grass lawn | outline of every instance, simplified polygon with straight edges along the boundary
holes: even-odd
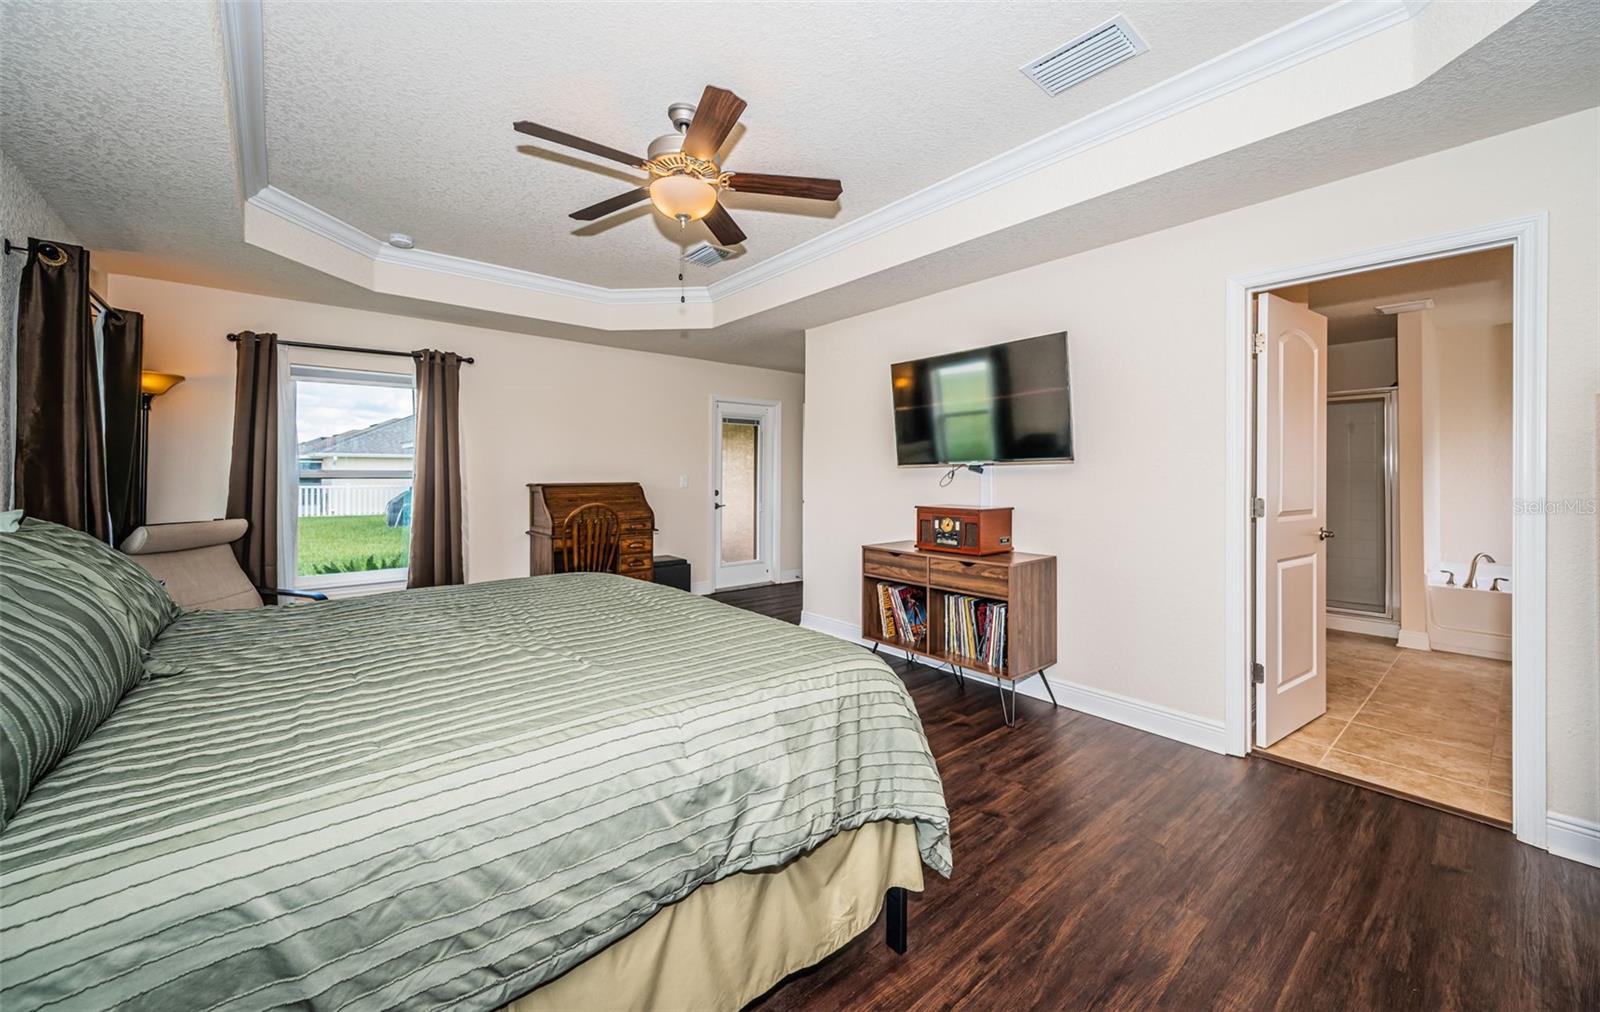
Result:
[[[382,515],[343,517],[299,517],[298,573],[303,576],[339,572],[350,572],[404,567],[408,560],[410,527],[388,527]]]

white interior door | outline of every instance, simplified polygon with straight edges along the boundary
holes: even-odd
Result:
[[[713,529],[716,558],[715,585],[717,589],[771,582],[774,578],[772,516],[775,472],[772,405],[718,400],[714,414]]]
[[[1260,666],[1256,688],[1256,745],[1268,746],[1326,712],[1325,628],[1327,511],[1327,318],[1276,296],[1264,293],[1258,299],[1257,392],[1258,429],[1257,496],[1265,502],[1256,526],[1255,660]]]

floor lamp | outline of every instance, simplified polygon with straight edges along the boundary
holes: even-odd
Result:
[[[147,519],[149,443],[149,421],[151,404],[154,398],[163,395],[185,379],[183,375],[148,371],[141,371],[141,407],[138,436],[140,451],[140,460],[138,480],[139,502],[136,526],[142,526]]]

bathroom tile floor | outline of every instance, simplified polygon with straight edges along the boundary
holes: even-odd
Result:
[[[1327,634],[1328,680],[1326,714],[1264,750],[1264,754],[1498,824],[1511,825],[1511,665],[1507,662],[1454,654],[1401,649],[1386,639],[1330,630]]]

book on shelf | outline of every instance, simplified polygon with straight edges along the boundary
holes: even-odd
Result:
[[[944,597],[944,652],[978,661],[990,668],[998,670],[1005,668],[1007,603],[964,595],[949,594]]]
[[[915,647],[923,643],[926,636],[926,610],[919,590],[909,586],[885,583],[878,583],[877,588],[880,622],[880,634],[883,639]]]

